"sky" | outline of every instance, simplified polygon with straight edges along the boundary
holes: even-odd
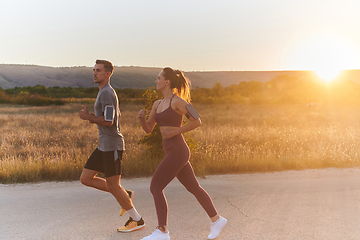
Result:
[[[186,71],[248,71],[311,70],[327,72],[343,69],[360,69],[360,1],[356,0],[226,0],[219,1],[209,0],[133,0],[129,1],[115,0],[102,1],[86,0],[14,0],[8,1],[0,0],[0,64],[29,64],[59,67],[82,66],[93,66],[96,59],[107,59],[117,66],[163,67],[168,66]]]

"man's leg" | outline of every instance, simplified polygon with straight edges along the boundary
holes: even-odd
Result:
[[[98,172],[93,170],[88,169],[84,169],[81,175],[80,179],[81,183],[87,186],[95,188],[106,192],[110,192],[116,199],[122,208],[129,212],[129,214],[133,219],[137,219],[141,218],[135,209],[130,198],[128,193],[125,190],[120,184],[120,180],[121,176],[119,175],[112,176],[105,179],[96,176]]]
[[[121,176],[117,175],[109,177],[106,177],[106,186],[108,190],[116,199],[120,205],[121,206],[127,211],[133,208],[133,205],[128,194],[125,190],[120,184],[120,180]]]
[[[122,208],[124,208],[128,213],[130,217],[128,221],[121,227],[117,229],[117,231],[122,232],[129,232],[141,229],[145,226],[145,224],[143,220],[133,205],[128,194],[125,190],[120,184],[120,175],[115,175],[117,176],[106,177],[107,187],[108,188],[110,193],[114,196]]]
[[[135,196],[135,192],[131,190],[126,190],[126,191],[128,194],[130,198],[131,202],[133,201]],[[125,209],[121,207],[120,214],[120,216],[123,216],[126,212],[126,210]]]
[[[109,192],[109,189],[108,191],[106,180],[102,178],[96,176],[98,173],[98,171],[88,169],[84,168],[82,173],[80,177],[80,182],[84,185],[86,186],[95,188],[102,191]]]
[[[109,192],[107,188],[107,185],[105,179],[95,176],[100,172],[104,172],[103,161],[103,152],[102,152],[96,148],[91,155],[86,163],[82,173],[80,177],[80,182],[86,186],[95,188],[102,191]]]

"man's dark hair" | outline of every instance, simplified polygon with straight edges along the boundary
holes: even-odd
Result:
[[[113,73],[114,68],[111,62],[110,62],[106,60],[96,60],[96,64],[103,64],[104,66],[105,71]]]

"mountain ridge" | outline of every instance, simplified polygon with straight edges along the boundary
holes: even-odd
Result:
[[[40,85],[48,87],[94,87],[97,85],[93,82],[92,71],[92,67],[79,66],[69,67],[53,67],[34,65],[0,64],[0,87],[4,89],[18,87],[33,86]],[[283,75],[293,76],[302,79],[314,78],[315,74],[311,71],[293,70],[295,71],[194,71],[184,72],[185,76],[189,78],[192,83],[192,87],[202,87],[209,88],[213,87],[216,82],[220,82],[224,87],[246,81],[251,81],[266,82],[271,80],[276,77]],[[115,66],[114,73],[111,79],[111,85],[116,88],[131,88],[144,89],[155,86],[155,81],[161,68],[130,66]],[[347,70],[341,76],[360,84],[360,70]]]

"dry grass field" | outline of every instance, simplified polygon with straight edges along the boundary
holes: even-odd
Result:
[[[226,105],[195,105],[202,116],[203,125],[191,132],[191,136],[197,143],[197,149],[192,152],[191,161],[197,175],[255,172],[278,171],[293,169],[298,170],[311,168],[344,167],[360,166],[360,106],[318,106],[308,107],[300,105],[264,106],[230,104]],[[0,183],[7,183],[78,179],[86,160],[97,145],[97,127],[80,119],[77,112],[82,108],[78,102],[63,106],[31,107],[0,105]],[[121,126],[126,144],[123,166],[123,177],[135,177],[151,175],[160,159],[152,159],[146,153],[146,146],[138,145],[138,141],[146,134],[140,129],[137,113],[143,106],[130,103],[121,104],[122,117]],[[87,104],[88,108],[92,110],[92,104]]]

